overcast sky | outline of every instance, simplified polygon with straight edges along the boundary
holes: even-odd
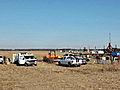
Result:
[[[98,48],[102,48],[108,44],[109,40],[109,33],[111,33],[113,47],[116,43],[120,48],[120,0],[0,0],[0,48],[80,48],[87,47],[94,48],[95,46]]]

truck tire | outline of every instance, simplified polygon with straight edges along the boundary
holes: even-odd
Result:
[[[78,67],[78,65],[76,64],[73,66]]]
[[[72,66],[70,62],[68,62],[68,65],[69,67]]]
[[[58,65],[61,66],[61,62],[59,60]]]
[[[20,66],[19,62],[16,62],[16,65],[19,66]]]
[[[37,64],[34,64],[34,66],[37,66]]]
[[[20,66],[20,64],[18,63],[15,65]]]
[[[21,66],[20,65],[18,61],[15,61],[15,63],[17,66]]]
[[[25,66],[28,66],[27,62],[26,64],[25,62]]]
[[[79,65],[76,66],[79,67],[80,67],[80,63]]]
[[[4,61],[2,61],[2,64],[4,64]]]

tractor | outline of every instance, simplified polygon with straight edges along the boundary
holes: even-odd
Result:
[[[47,54],[49,55],[44,56],[43,59],[44,62],[51,63],[58,62],[58,60],[62,58],[61,56],[57,55],[55,50],[49,50],[51,51]]]

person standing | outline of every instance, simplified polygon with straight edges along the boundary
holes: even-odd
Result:
[[[98,65],[100,60],[100,59],[99,55],[96,56],[97,62]]]

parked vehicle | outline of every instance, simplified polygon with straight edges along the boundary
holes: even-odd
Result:
[[[58,62],[59,65],[63,65],[74,66],[80,66],[82,63],[82,59],[78,58],[76,58],[73,56],[65,56],[65,58],[64,56],[62,60],[61,58]]]
[[[33,65],[37,66],[37,59],[35,59],[33,54],[29,53],[16,53],[18,54],[13,54],[13,63],[17,64],[18,65],[24,65],[28,66],[29,65]]]
[[[0,63],[3,64],[5,63],[5,57],[4,56],[0,56]]]
[[[85,57],[81,56],[78,54],[65,54],[62,56],[66,57],[67,56],[71,57],[71,56],[76,58],[80,60],[82,60],[82,64],[80,65],[86,65],[89,60],[90,62],[90,58]]]
[[[86,63],[90,60],[87,58],[82,58],[82,65],[88,64]]]

